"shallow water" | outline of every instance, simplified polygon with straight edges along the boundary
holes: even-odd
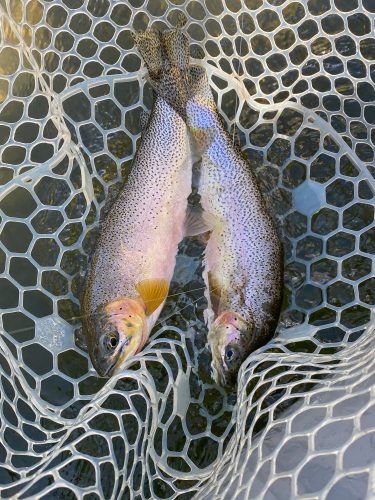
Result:
[[[323,15],[320,26],[315,17],[326,13],[325,2],[277,2],[272,11],[257,0],[235,1],[222,1],[190,2],[186,7],[193,58],[211,60],[210,77],[221,113],[233,137],[245,150],[282,235],[286,254],[284,309],[276,339],[243,367],[238,394],[229,394],[211,383],[203,313],[205,305],[201,275],[202,245],[196,241],[182,241],[170,295],[154,333],[154,342],[130,369],[109,384],[96,376],[86,353],[76,345],[80,328],[79,290],[105,205],[128,174],[139,137],[140,109],[152,107],[151,92],[138,71],[142,63],[133,48],[129,29],[145,29],[152,18],[158,26],[176,22],[179,3],[130,1],[129,6],[103,1],[84,3],[78,0],[55,4],[13,2],[9,14],[15,23],[2,26],[4,48],[0,46],[0,137],[2,165],[0,169],[1,197],[0,272],[2,333],[2,415],[5,425],[2,453],[6,466],[0,469],[3,484],[27,485],[25,465],[35,486],[28,496],[46,492],[58,474],[65,488],[46,495],[75,497],[70,488],[88,487],[91,494],[110,498],[113,488],[129,499],[140,489],[144,496],[170,497],[175,492],[212,497],[215,488],[246,488],[251,497],[274,492],[266,459],[271,453],[275,475],[287,495],[340,492],[340,470],[362,467],[358,489],[369,492],[367,466],[355,459],[310,466],[317,478],[322,467],[335,472],[335,481],[310,484],[304,472],[291,487],[277,463],[294,453],[281,450],[278,438],[269,438],[278,419],[302,418],[315,399],[326,410],[337,395],[335,384],[349,392],[368,369],[367,387],[371,386],[371,362],[359,369],[372,345],[361,351],[372,318],[374,301],[374,183],[370,163],[373,158],[372,102],[375,94],[370,63],[372,43],[367,31],[372,8],[365,2],[363,13],[352,12],[350,6],[336,5],[336,15]],[[371,401],[348,401],[344,416],[371,413]],[[33,51],[19,47],[16,34],[23,13],[26,23],[21,34]],[[278,434],[286,447],[293,442],[293,429]],[[307,467],[310,455],[320,450],[307,446],[308,453],[295,460]],[[243,476],[236,475],[251,454],[256,457]],[[233,470],[225,463],[230,455],[238,462]],[[341,18],[347,18],[348,32],[341,30]],[[345,382],[346,371],[353,371],[353,380]],[[287,27],[278,27],[278,18],[284,18]],[[243,87],[232,75],[242,77]],[[32,467],[42,463],[41,473]],[[329,386],[326,396],[318,392]],[[73,449],[75,461],[68,464]],[[16,495],[11,488],[4,495]]]

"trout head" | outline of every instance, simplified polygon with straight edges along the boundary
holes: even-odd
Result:
[[[237,313],[229,311],[225,311],[218,316],[209,331],[208,338],[212,353],[212,365],[213,377],[216,383],[226,386],[231,386],[236,384],[237,376],[240,367],[248,355],[253,350],[251,347],[251,340],[255,331],[255,325],[252,321],[248,322]]]
[[[94,326],[95,334],[93,341],[89,345],[89,353],[94,367],[100,376],[105,377],[111,376],[123,363],[128,358],[133,355],[138,353],[143,346],[147,338],[149,331],[146,315],[145,308],[141,301],[126,298],[122,298],[111,302],[104,306],[98,316]]]

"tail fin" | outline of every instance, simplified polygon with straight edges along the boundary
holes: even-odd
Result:
[[[160,73],[162,64],[162,52],[160,34],[159,32],[153,30],[149,30],[145,32],[136,32],[132,34],[134,40],[140,52],[141,53],[150,75],[156,75]]]
[[[133,35],[136,45],[142,56],[149,72],[149,76],[150,82],[157,93],[162,97],[186,120],[186,104],[189,97],[189,42],[186,36],[178,29],[173,29],[162,33],[153,30],[149,30],[143,33],[134,33]]]
[[[191,97],[199,96],[200,100],[210,104],[215,107],[215,103],[211,89],[209,83],[206,70],[202,66],[196,65],[191,65],[189,73],[189,90]]]
[[[189,91],[191,97],[187,104],[187,118],[186,122],[189,129],[190,133],[193,138],[194,149],[197,156],[201,157],[214,141],[217,134],[217,128],[221,121],[217,111],[216,106],[209,83],[206,71],[203,67],[194,65],[190,67],[189,78]]]

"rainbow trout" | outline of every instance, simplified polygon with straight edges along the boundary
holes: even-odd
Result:
[[[109,376],[122,366],[124,360],[139,352],[147,340],[165,302],[173,272],[179,243],[184,235],[184,225],[187,200],[191,190],[191,161],[189,139],[186,125],[178,112],[161,96],[156,96],[151,114],[137,153],[126,185],[117,198],[101,225],[97,242],[86,278],[81,300],[83,316],[83,327],[91,360],[100,376]],[[134,35],[135,41],[146,61],[150,72],[173,103],[174,96],[185,93],[184,75],[188,68],[188,42],[176,31],[161,35],[155,32]]]
[[[195,154],[201,156],[201,174],[198,189],[203,210],[202,222],[189,220],[190,234],[207,231],[211,232],[205,251],[205,266],[204,275],[208,304],[206,315],[209,330],[208,339],[211,348],[213,376],[218,384],[231,385],[235,382],[240,366],[250,353],[264,344],[273,336],[278,320],[281,306],[282,294],[283,255],[282,246],[268,212],[251,168],[239,149],[234,146],[219,117],[204,68],[192,65],[188,75],[183,71],[178,88],[178,98],[170,92],[166,92],[168,87],[150,72],[150,79],[155,89],[184,119],[194,140]],[[186,48],[188,40],[180,33],[179,43]]]
[[[279,317],[282,297],[283,251],[273,223],[268,213],[251,167],[223,127],[203,68],[193,66],[190,77],[193,96],[187,103],[186,109],[187,123],[194,137],[202,158],[199,192],[204,213],[203,217],[211,232],[205,251],[205,266],[204,275],[208,305],[206,316],[209,330],[208,340],[212,353],[212,369],[215,382],[230,386],[236,381],[239,368],[248,355],[265,343],[273,336]]]

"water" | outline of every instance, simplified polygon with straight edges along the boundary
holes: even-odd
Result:
[[[326,3],[309,2],[308,6],[290,3],[265,10],[259,1],[246,1],[247,12],[241,12],[241,2],[222,1],[190,2],[187,7],[193,57],[211,59],[211,82],[226,125],[251,162],[284,241],[286,262],[284,307],[276,340],[250,363],[249,379],[244,374],[239,394],[230,394],[211,383],[203,313],[205,306],[201,268],[203,246],[197,241],[182,241],[168,301],[153,335],[155,343],[133,367],[115,382],[97,377],[80,342],[80,287],[105,206],[127,176],[139,140],[141,108],[150,109],[152,103],[149,85],[143,86],[139,57],[134,53],[129,29],[145,29],[156,15],[159,25],[176,21],[179,2],[143,4],[135,0],[129,6],[90,1],[85,9],[79,0],[44,6],[34,1],[24,4],[26,19],[35,34],[33,54],[22,55],[12,25],[5,25],[4,39],[12,45],[0,51],[0,139],[2,159],[0,278],[3,326],[1,363],[3,391],[2,415],[15,432],[7,432],[4,446],[19,453],[9,452],[1,472],[4,483],[26,479],[25,467],[53,459],[48,467],[65,481],[66,488],[53,491],[72,496],[70,486],[87,486],[94,495],[92,462],[101,470],[102,497],[118,490],[127,498],[140,487],[145,495],[168,497],[175,491],[201,492],[201,480],[213,477],[225,460],[225,450],[245,464],[252,450],[260,457],[275,454],[276,473],[284,455],[277,453],[277,443],[284,439],[285,450],[294,443],[285,432],[269,438],[269,451],[258,451],[256,440],[272,431],[273,419],[304,414],[303,407],[340,369],[319,369],[331,359],[342,367],[357,355],[347,347],[360,342],[373,314],[374,195],[373,180],[366,167],[373,157],[370,128],[374,87],[366,65],[371,58],[367,18],[348,12],[348,33],[341,28],[341,16],[324,16],[321,29],[314,17],[324,12]],[[290,495],[326,491],[328,478],[318,472],[322,467],[331,475],[342,466],[308,461],[312,448],[304,456],[296,456],[296,463],[307,462],[296,482],[298,490],[284,481],[278,490]],[[268,466],[254,460],[241,484],[253,482],[252,497],[270,485]],[[52,485],[52,475],[29,471],[38,486],[28,492],[32,496]],[[347,414],[353,415],[361,405],[370,413],[370,400],[347,405]],[[69,441],[75,454],[83,451],[91,460],[78,459],[69,466]],[[241,454],[231,449],[251,438],[254,442]],[[304,371],[320,352],[320,368]],[[366,491],[368,475],[363,472],[357,488]],[[350,487],[337,480],[332,491],[345,492]],[[19,23],[22,3],[14,6],[13,18]],[[236,396],[245,414],[237,416]],[[353,458],[344,462],[348,468],[359,463]],[[358,109],[365,114],[366,127],[358,117]],[[288,27],[277,27],[281,14]],[[244,88],[229,75],[240,75]],[[41,78],[35,80],[39,63],[43,69]],[[319,484],[309,481],[311,476],[322,478]],[[246,393],[252,400],[252,406],[243,400]],[[256,22],[263,34],[253,33]],[[362,37],[356,55],[356,37]],[[341,61],[348,57],[345,73]],[[22,36],[31,43],[28,30]]]

